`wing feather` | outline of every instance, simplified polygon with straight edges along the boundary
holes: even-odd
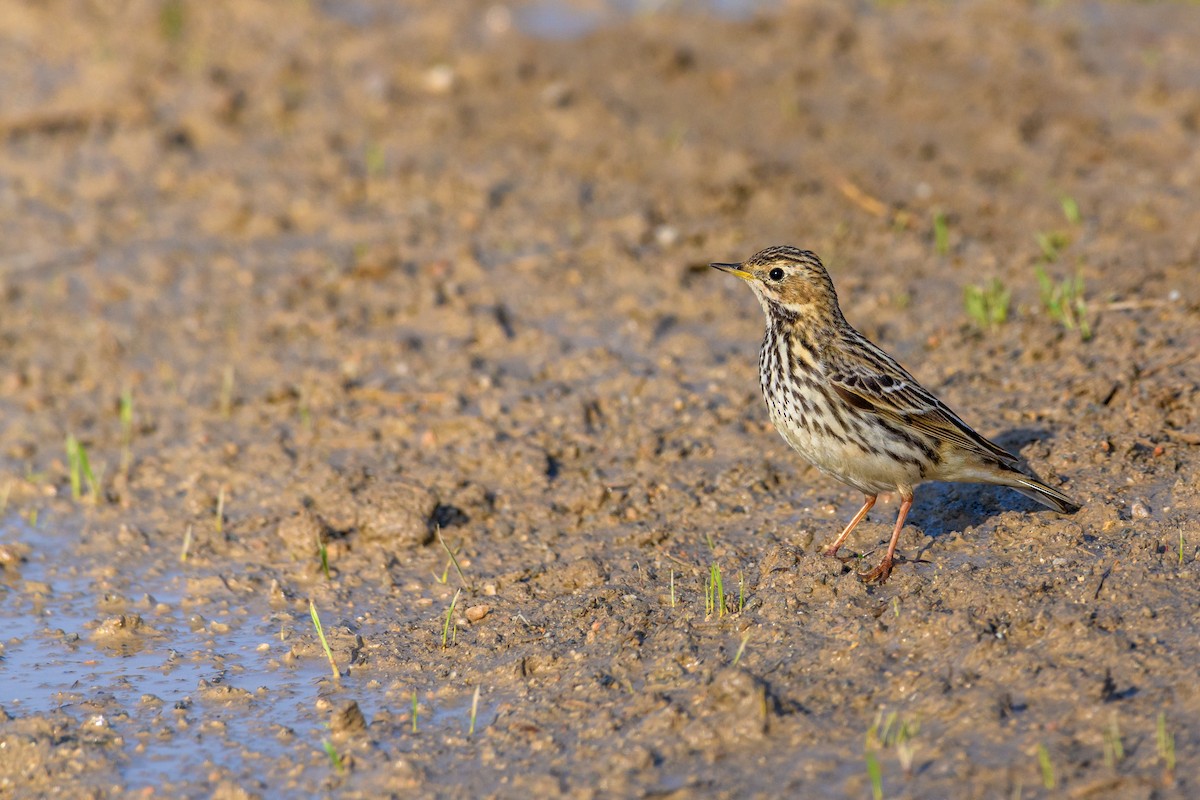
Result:
[[[975,432],[948,407],[922,386],[897,363],[876,349],[873,353],[875,364],[856,363],[840,365],[825,375],[836,393],[850,405],[904,425],[940,441],[944,440],[985,458],[997,460],[1006,465],[1015,465],[1019,462],[1012,454]]]

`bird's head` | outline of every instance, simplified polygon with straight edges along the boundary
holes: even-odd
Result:
[[[742,263],[714,263],[710,266],[745,280],[754,292],[768,315],[811,319],[840,318],[837,296],[832,282],[820,259],[812,252],[789,246],[774,246],[761,251]]]

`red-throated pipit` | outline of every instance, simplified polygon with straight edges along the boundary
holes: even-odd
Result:
[[[864,493],[865,503],[825,553],[833,557],[875,502],[879,492],[897,491],[902,501],[886,554],[878,567],[859,576],[865,581],[886,581],[893,568],[900,533],[913,502],[913,487],[928,480],[1005,485],[1061,513],[1071,513],[1080,506],[1057,490],[1018,470],[1016,458],[974,431],[890,357],[851,326],[843,317],[832,281],[818,257],[809,251],[784,246],[767,248],[740,264],[715,263],[711,266],[747,281],[766,313],[766,331],[760,354],[760,382],[771,420],[784,439],[813,466]]]

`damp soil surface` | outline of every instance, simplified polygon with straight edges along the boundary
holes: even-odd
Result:
[[[1193,797],[1200,793],[1200,562],[1200,267],[1200,14],[1188,3],[717,3],[660,10],[614,4],[75,2],[6,4],[0,57],[0,796],[428,796]],[[974,424],[1084,506],[1066,517],[1003,489],[965,485],[922,485],[900,545],[907,562],[882,586],[864,586],[854,571],[880,557],[898,503],[882,500],[850,540],[849,563],[821,556],[862,498],[803,464],[769,426],[757,384],[761,312],[746,286],[705,266],[786,242],[817,251],[829,265],[847,317]],[[976,285],[1006,316],[974,320],[963,298]]]

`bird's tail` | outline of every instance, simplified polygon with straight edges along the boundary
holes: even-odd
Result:
[[[1003,484],[1040,503],[1045,506],[1065,514],[1073,513],[1079,510],[1080,505],[1061,492],[1040,482],[1036,479],[1016,472],[1006,472]]]

